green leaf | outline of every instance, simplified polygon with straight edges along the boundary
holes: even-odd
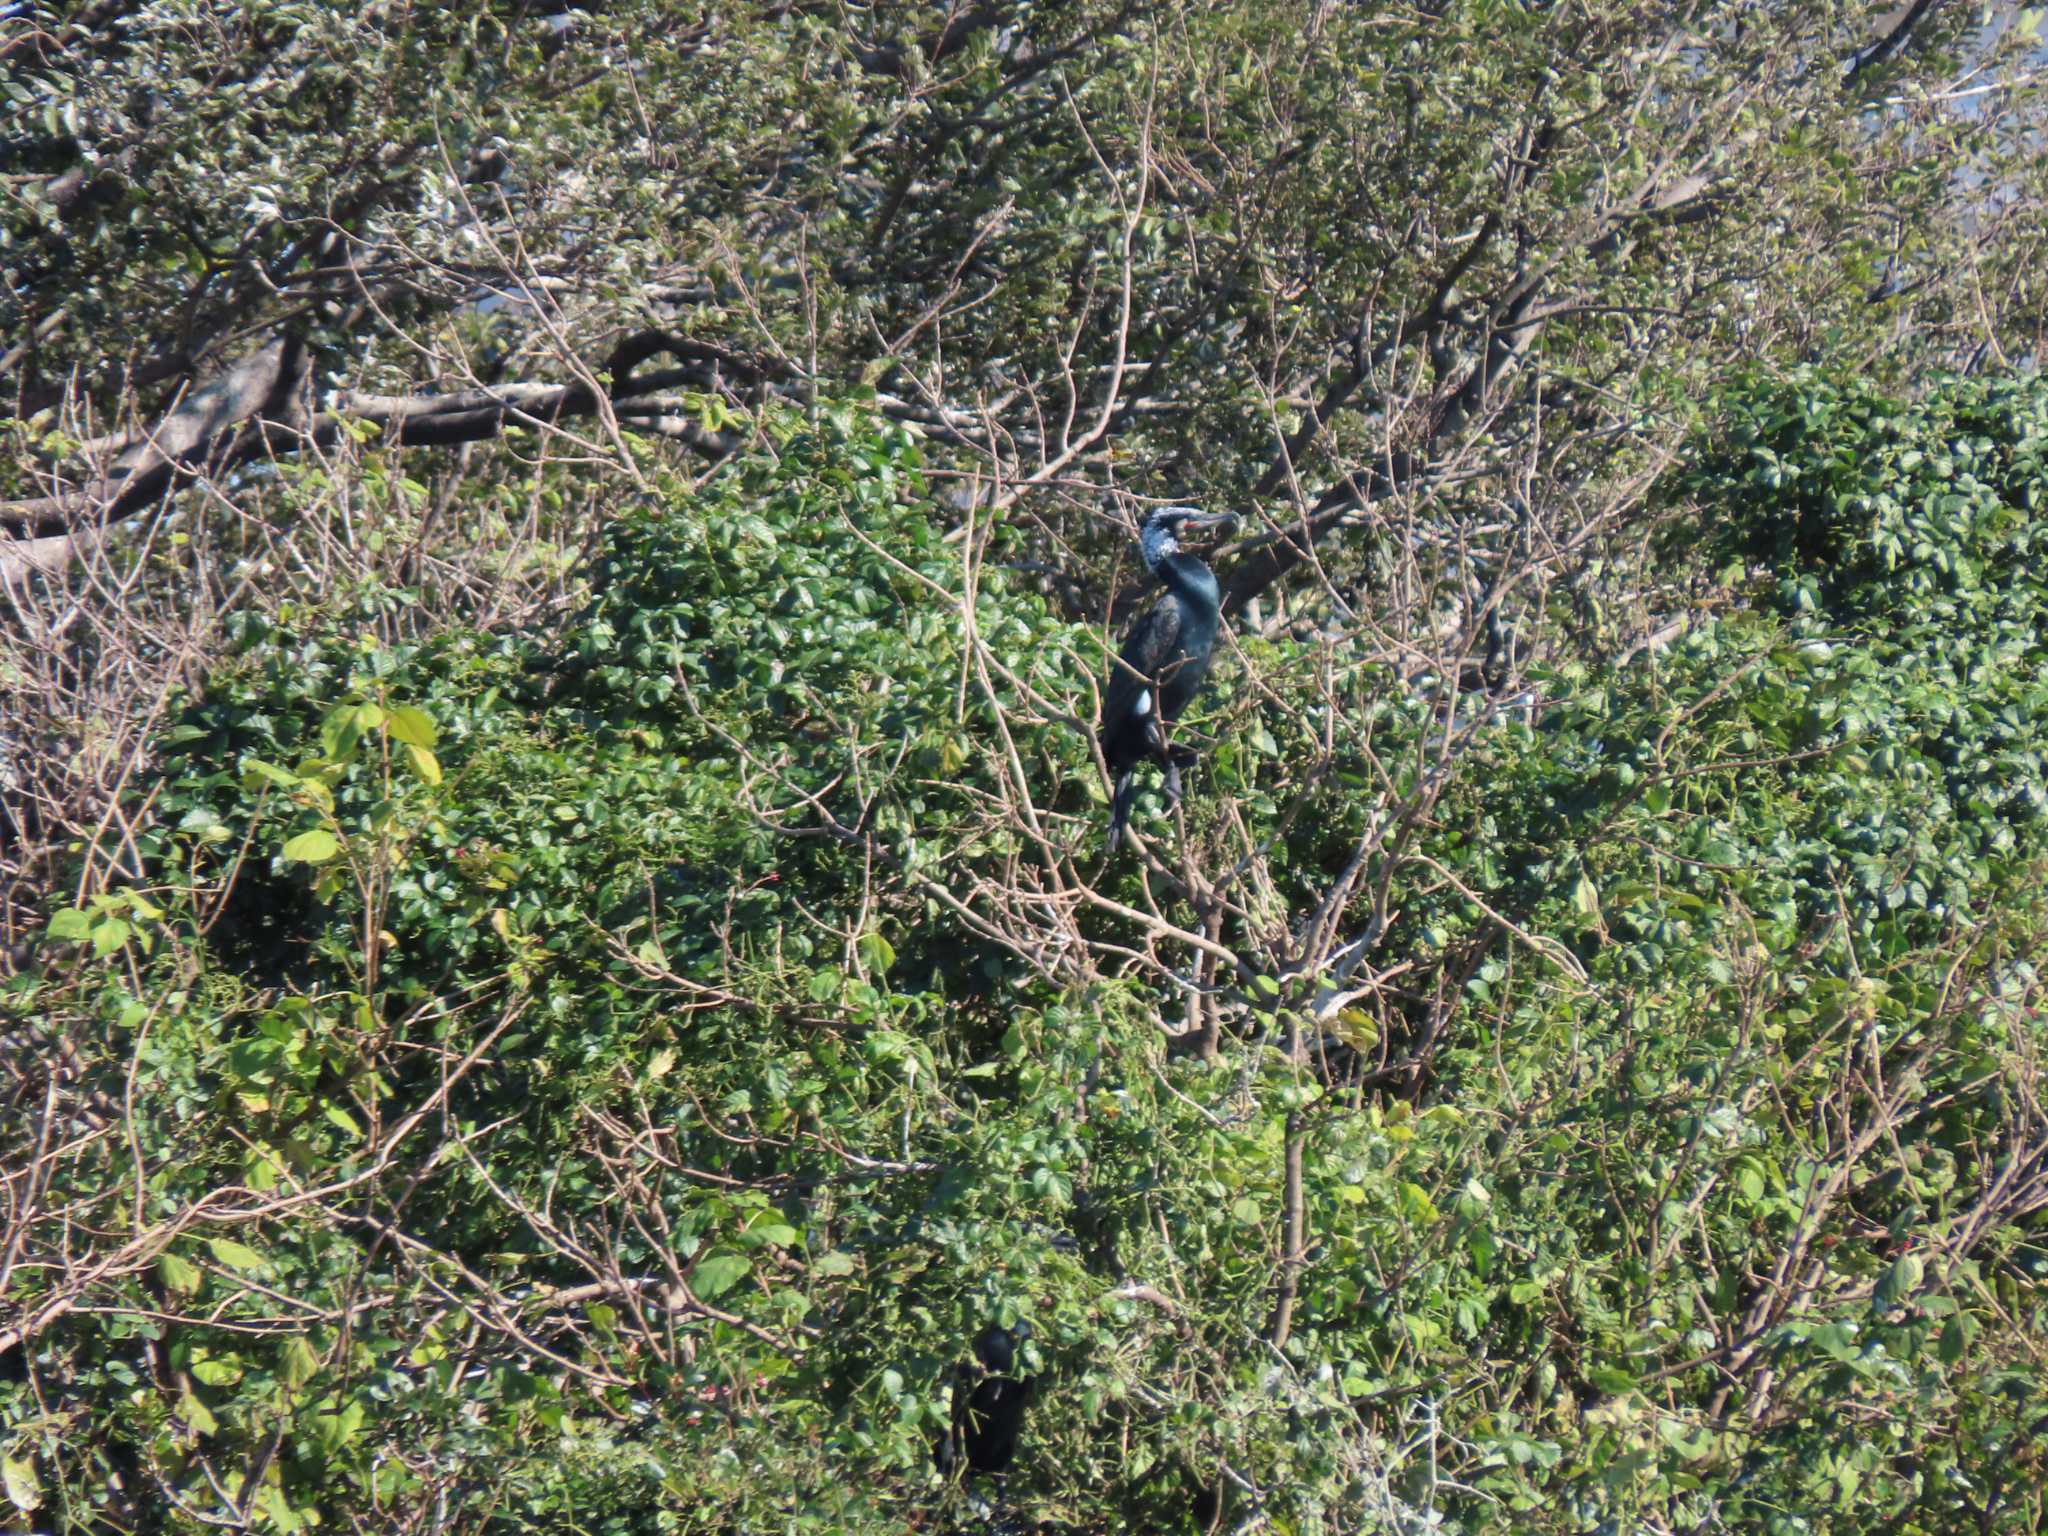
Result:
[[[408,743],[405,750],[412,769],[421,780],[432,787],[442,783],[442,770],[435,755],[425,747]]]
[[[323,828],[314,828],[296,835],[284,844],[281,854],[285,860],[317,864],[332,859],[339,851],[339,844],[334,834]]]
[[[351,1137],[359,1139],[362,1134],[361,1128],[352,1115],[343,1107],[331,1101],[322,1103],[322,1115],[333,1125]]]
[[[736,1254],[724,1253],[709,1256],[698,1262],[690,1273],[689,1282],[692,1291],[701,1298],[710,1299],[725,1292],[750,1272],[751,1266],[748,1260]]]
[[[90,934],[92,944],[96,954],[103,957],[113,954],[125,945],[131,934],[131,927],[125,920],[109,917],[94,925]]]
[[[0,1459],[0,1478],[10,1501],[20,1513],[26,1515],[39,1507],[42,1501],[42,1489],[33,1462],[24,1457],[9,1455]]]
[[[66,908],[53,914],[47,928],[48,937],[54,940],[79,941],[87,937],[92,924],[91,916],[79,908]]]
[[[329,711],[323,720],[320,730],[321,747],[323,756],[337,763],[347,761],[360,741],[364,727],[358,707],[351,704],[337,707]]]
[[[1712,1443],[1711,1433],[1704,1429],[1691,1429],[1682,1420],[1663,1416],[1658,1423],[1659,1434],[1668,1446],[1686,1460],[1695,1460],[1707,1453]]]
[[[245,763],[244,786],[250,788],[256,788],[265,783],[281,788],[296,789],[302,784],[299,776],[262,760],[250,759]]]
[[[178,1412],[189,1427],[199,1434],[210,1435],[218,1431],[217,1420],[203,1402],[189,1390],[181,1395],[178,1404]]]
[[[1417,1225],[1428,1225],[1437,1222],[1440,1213],[1427,1193],[1418,1183],[1403,1182],[1399,1191],[1403,1214],[1410,1223]]]
[[[1961,1359],[1967,1348],[1969,1337],[1969,1329],[1965,1317],[1960,1314],[1949,1319],[1940,1332],[1937,1343],[1938,1357],[1944,1365],[1954,1365]]]
[[[190,1295],[198,1290],[203,1280],[203,1272],[188,1260],[173,1252],[167,1251],[159,1255],[158,1266],[160,1277],[168,1289],[182,1295]]]
[[[886,973],[894,963],[895,951],[887,939],[877,931],[870,931],[862,934],[857,942],[857,950],[863,964],[867,969],[879,973]]]
[[[1600,909],[1598,889],[1588,874],[1581,871],[1573,888],[1571,899],[1574,910],[1584,917],[1593,918],[1598,916]]]
[[[387,728],[392,738],[407,745],[431,752],[437,743],[437,730],[433,719],[423,711],[413,706],[399,706],[388,711]]]
[[[295,1390],[305,1385],[319,1370],[320,1359],[310,1342],[303,1335],[295,1335],[286,1341],[280,1353],[279,1374],[288,1387]]]
[[[242,1367],[234,1359],[209,1358],[192,1361],[190,1368],[192,1376],[203,1384],[211,1386],[223,1386],[230,1385],[239,1380],[243,1374]]]
[[[341,1450],[354,1438],[363,1420],[365,1410],[359,1400],[353,1400],[336,1414],[317,1414],[313,1416],[313,1426],[316,1439],[323,1453],[329,1457]]]
[[[253,1272],[264,1268],[267,1262],[260,1253],[238,1242],[223,1238],[209,1240],[209,1247],[216,1260],[232,1269],[244,1272]]]

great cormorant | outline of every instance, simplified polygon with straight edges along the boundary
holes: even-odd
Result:
[[[1023,1412],[1034,1391],[1037,1378],[1017,1379],[1013,1374],[1017,1346],[1030,1337],[1029,1323],[1019,1323],[1014,1331],[991,1325],[978,1339],[974,1350],[983,1373],[970,1391],[964,1379],[955,1384],[951,1429],[941,1440],[936,1455],[941,1471],[950,1474],[963,1462],[974,1472],[998,1475],[1007,1469],[1016,1454]]]
[[[1115,787],[1107,851],[1115,853],[1128,823],[1137,764],[1151,756],[1165,763],[1167,796],[1176,803],[1181,795],[1180,769],[1190,758],[1169,749],[1165,730],[1193,699],[1207,673],[1220,620],[1220,591],[1214,575],[1201,560],[1180,550],[1179,538],[1184,532],[1235,522],[1231,514],[1206,514],[1193,507],[1171,506],[1153,510],[1140,526],[1139,543],[1145,563],[1165,584],[1166,592],[1132,625],[1110,677],[1099,740]]]

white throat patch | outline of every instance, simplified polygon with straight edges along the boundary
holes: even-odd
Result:
[[[1148,567],[1156,569],[1161,561],[1179,550],[1180,546],[1170,525],[1149,522],[1141,531],[1141,553]]]

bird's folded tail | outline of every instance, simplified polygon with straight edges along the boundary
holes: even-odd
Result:
[[[1114,856],[1121,845],[1135,795],[1135,768],[1126,770],[1118,777],[1113,798],[1111,818],[1105,850],[1105,855]]]

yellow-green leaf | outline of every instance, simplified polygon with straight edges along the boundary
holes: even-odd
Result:
[[[339,1105],[330,1101],[323,1103],[322,1110],[324,1117],[332,1124],[353,1138],[359,1139],[362,1134],[360,1126],[349,1112]]]
[[[288,1387],[295,1389],[304,1385],[319,1370],[319,1357],[306,1338],[295,1335],[286,1342],[281,1353],[279,1372]]]
[[[189,1368],[194,1378],[204,1384],[211,1386],[224,1386],[233,1384],[241,1379],[243,1370],[237,1359],[205,1357],[192,1361]]]
[[[437,744],[437,731],[434,721],[423,711],[413,706],[398,706],[389,711],[387,728],[392,738],[407,745],[430,750]]]
[[[265,1267],[266,1261],[260,1253],[244,1245],[229,1239],[219,1238],[210,1240],[209,1247],[215,1258],[224,1265],[240,1271],[253,1271]]]
[[[324,829],[315,828],[294,836],[284,844],[282,855],[286,860],[318,864],[333,858],[339,850],[338,841],[332,833]]]
[[[54,940],[83,940],[91,931],[92,919],[86,911],[75,908],[65,908],[53,914],[48,925],[48,936]]]
[[[263,782],[285,788],[297,788],[300,783],[299,777],[280,767],[261,760],[249,759],[245,766],[244,786],[252,788],[257,787]]]
[[[217,1421],[205,1404],[189,1391],[180,1397],[178,1408],[181,1417],[196,1433],[210,1435],[218,1430]]]
[[[408,743],[405,748],[414,771],[429,786],[438,786],[442,781],[441,769],[437,759],[431,751],[418,745]]]
[[[1581,872],[1574,886],[1572,894],[1572,905],[1579,914],[1591,918],[1598,917],[1600,907],[1597,887],[1587,874]]]
[[[38,1508],[42,1500],[42,1490],[33,1463],[25,1458],[8,1456],[0,1460],[0,1476],[9,1499],[22,1514],[28,1514]]]
[[[176,1253],[168,1251],[159,1256],[158,1267],[163,1283],[172,1291],[182,1294],[190,1294],[198,1289],[204,1276],[196,1265]]]
[[[343,705],[330,710],[323,720],[320,733],[321,749],[324,757],[337,762],[346,760],[356,746],[365,727],[354,705]]]

